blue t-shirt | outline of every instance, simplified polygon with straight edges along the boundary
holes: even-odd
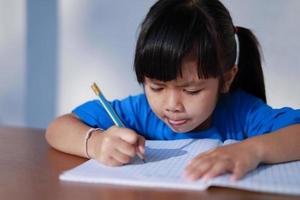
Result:
[[[130,96],[122,100],[115,100],[110,103],[126,127],[134,130],[147,139],[156,140],[167,140],[191,138],[205,138],[218,139],[223,141],[227,139],[242,140],[251,137],[271,132],[293,124],[300,123],[300,110],[289,108],[273,109],[258,98],[242,91],[237,91],[221,96],[213,113],[211,126],[208,130],[194,132],[182,133],[177,133],[167,126],[163,121],[159,119],[151,109],[144,93],[136,96]],[[83,122],[92,127],[97,127],[106,129],[114,125],[113,122],[102,106],[99,100],[95,100],[84,103],[72,111],[79,117]]]

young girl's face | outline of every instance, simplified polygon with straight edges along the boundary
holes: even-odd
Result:
[[[217,102],[219,89],[219,78],[198,79],[197,64],[196,60],[189,57],[183,58],[182,67],[182,76],[180,76],[175,80],[164,82],[145,77],[144,87],[146,96],[151,107],[155,114],[169,126],[174,132],[187,132],[206,129],[210,124],[210,118]]]

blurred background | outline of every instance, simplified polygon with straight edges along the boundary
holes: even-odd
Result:
[[[59,115],[68,113],[76,106],[88,100],[96,98],[89,86],[95,81],[101,88],[108,99],[122,98],[139,93],[143,90],[137,83],[133,71],[133,62],[134,50],[140,24],[154,0],[75,0],[0,0],[0,125],[5,125],[46,128],[49,122]],[[224,0],[222,1],[229,10],[236,25],[250,28],[257,36],[261,44],[264,55],[264,69],[268,101],[271,106],[276,107],[287,106],[300,109],[300,58],[299,54],[300,44],[300,0]]]

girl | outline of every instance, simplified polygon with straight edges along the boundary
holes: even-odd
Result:
[[[250,30],[242,27],[234,27],[229,11],[217,0],[161,0],[153,5],[142,24],[136,48],[134,67],[138,82],[144,87],[144,94],[129,97],[122,100],[113,100],[111,104],[127,128],[117,128],[113,123],[98,100],[88,102],[76,108],[73,113],[59,117],[50,124],[46,133],[47,140],[51,146],[64,152],[84,157],[93,158],[106,165],[116,166],[128,163],[138,153],[144,153],[145,139],[158,140],[168,140],[188,138],[212,138],[221,140],[232,139],[238,140],[242,142],[221,147],[197,156],[188,163],[184,173],[185,177],[193,180],[201,178],[208,179],[227,172],[232,173],[232,178],[239,179],[249,171],[255,168],[261,163],[278,163],[300,159],[300,110],[294,110],[290,108],[273,109],[266,104],[265,89],[258,42]]]

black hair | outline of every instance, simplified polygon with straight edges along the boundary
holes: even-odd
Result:
[[[222,85],[223,81],[223,74],[234,66],[236,55],[236,43],[234,35],[237,32],[240,45],[240,51],[238,65],[239,69],[235,79],[232,84],[230,91],[241,89],[254,95],[266,102],[265,88],[264,83],[263,73],[261,65],[260,46],[254,34],[248,29],[241,27],[235,28],[230,15],[228,11],[220,1],[216,0],[160,0],[151,7],[142,24],[136,47],[134,66],[138,82],[143,84],[146,77],[166,82],[167,81],[175,80],[178,76],[182,74],[181,64],[184,57],[191,53],[195,54],[198,64],[198,78],[219,77]]]

